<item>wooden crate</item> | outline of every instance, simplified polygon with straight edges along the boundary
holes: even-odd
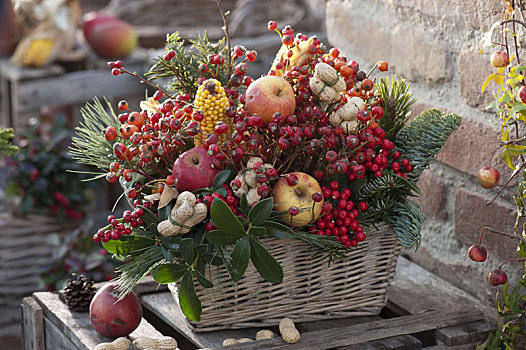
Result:
[[[274,339],[222,347],[223,339],[248,337],[254,339],[258,329],[254,328],[198,333],[192,331],[188,323],[164,286],[160,287],[151,280],[138,286],[137,292],[143,303],[144,319],[139,328],[130,335],[131,340],[140,335],[159,337],[163,334],[175,337],[178,341],[180,350],[201,349],[284,349],[330,349],[345,350],[388,349],[408,350],[417,349],[435,350],[444,349],[475,349],[477,343],[485,339],[494,328],[493,309],[482,305],[475,298],[401,257],[398,264],[396,277],[390,289],[388,304],[379,316],[354,317],[345,319],[299,323],[297,326],[301,333],[301,340],[295,344],[287,344],[279,337]],[[24,320],[23,324],[25,349],[92,349],[97,343],[110,340],[99,335],[91,328],[88,313],[70,312],[56,294],[42,292],[24,300],[23,307]],[[276,333],[277,328],[270,328]]]
[[[136,79],[127,75],[114,77],[106,65],[106,60],[92,58],[84,62],[75,70],[67,72],[65,68],[56,64],[38,69],[21,68],[11,64],[7,58],[0,59],[0,126],[13,127],[15,131],[24,129],[30,117],[37,116],[42,106],[75,106],[76,111],[86,102],[90,101],[96,96],[100,98],[105,96],[110,100],[144,96],[146,87]],[[142,74],[148,70],[151,65],[150,59],[147,53],[139,51],[129,58],[123,61],[126,68],[131,71],[135,71]]]

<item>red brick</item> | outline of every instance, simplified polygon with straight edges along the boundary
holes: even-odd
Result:
[[[498,145],[498,140],[500,140],[500,132],[498,128],[484,123],[472,121],[468,118],[463,118],[459,129],[452,133],[452,134],[446,142],[443,149],[436,158],[441,162],[459,170],[475,176],[480,168],[488,165],[492,153]],[[501,172],[501,183],[504,183],[512,173],[505,163],[500,157],[498,150],[491,164]]]
[[[466,246],[470,246],[478,241],[480,231],[485,226],[504,232],[513,233],[513,228],[516,218],[514,210],[496,203],[487,205],[488,199],[476,194],[470,193],[464,190],[458,190],[455,195],[455,216],[454,221],[456,238]],[[483,237],[482,245],[486,247],[488,254],[497,254],[502,260],[516,257],[517,241],[513,239],[500,235],[486,232]]]
[[[388,28],[390,23],[376,22],[374,13],[369,14],[370,18],[363,13],[359,13],[359,7],[350,2],[330,1],[327,4],[327,32],[330,43],[343,50],[349,50],[358,54],[367,61],[371,63],[384,59],[389,61],[390,71],[399,73],[413,81],[422,80],[431,83],[443,82],[451,80],[453,75],[453,69],[449,52],[439,47],[432,42],[419,36],[416,31],[408,30],[397,25],[396,18],[392,19],[393,29]]]
[[[424,211],[425,217],[435,220],[446,220],[447,218],[446,204],[447,188],[443,181],[436,175],[429,170],[425,170],[421,175],[417,184],[422,191],[421,201]]]
[[[478,52],[463,50],[459,56],[459,68],[461,88],[461,93],[465,100],[466,104],[475,107],[483,108],[492,100],[492,93],[496,86],[494,83],[490,83],[482,95],[481,88],[488,75],[494,73],[495,69],[491,65],[489,55],[482,55]]]

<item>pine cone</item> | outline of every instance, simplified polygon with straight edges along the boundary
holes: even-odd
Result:
[[[66,282],[66,286],[64,292],[65,301],[67,306],[72,310],[76,311],[85,312],[89,310],[89,307],[95,293],[96,293],[96,289],[93,285],[93,280],[89,277],[82,275],[77,276],[74,272],[71,278]]]

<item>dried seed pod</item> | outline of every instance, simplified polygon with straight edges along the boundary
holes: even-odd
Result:
[[[252,188],[255,188],[260,185],[259,184],[257,181],[257,177],[255,172],[251,170],[247,170],[244,175],[244,179],[247,185]]]
[[[253,339],[247,338],[242,338],[238,340],[238,343],[243,343],[255,341]]]
[[[349,134],[353,133],[358,125],[358,123],[356,120],[346,121],[345,120],[341,122],[340,127],[342,127],[343,128],[345,133],[348,134]]]
[[[283,319],[282,319],[279,325],[279,329],[281,334],[284,341],[288,343],[295,343],[299,341],[300,339],[300,334],[298,330],[296,328],[293,321],[289,318],[285,318]]]
[[[247,168],[252,169],[253,169],[253,166],[258,162],[264,163],[263,162],[263,160],[259,157],[251,157],[247,162]]]
[[[224,340],[222,344],[224,346],[232,345],[240,343],[238,341],[238,340],[230,338],[228,338]]]
[[[130,340],[124,337],[120,337],[111,342],[101,343],[97,345],[94,349],[95,350],[124,350],[129,349],[130,344],[131,344]]]
[[[183,234],[189,232],[191,227],[192,227],[202,222],[206,218],[207,212],[207,208],[206,204],[202,203],[197,203],[193,208],[193,215],[183,223],[183,225],[188,227],[182,227],[180,233]]]
[[[160,234],[164,236],[174,236],[180,233],[181,227],[181,226],[176,225],[172,224],[169,220],[163,220],[165,221],[161,221],[157,226],[157,229]]]
[[[139,350],[146,350],[150,349],[163,350],[176,350],[178,345],[176,340],[170,337],[166,337],[160,338],[162,339],[147,337],[139,337],[133,341],[133,345]]]
[[[314,76],[323,81],[324,82],[331,84],[335,84],[338,77],[337,71],[332,67],[324,62],[321,62],[317,64],[316,63]]]
[[[247,196],[247,201],[249,205],[251,205],[257,203],[261,198],[261,196],[257,193],[257,189],[256,188],[252,188],[248,191]]]
[[[343,111],[342,113],[342,108],[339,109],[330,115],[329,119],[329,123],[334,127],[338,127],[341,123],[343,119],[342,117]]]
[[[270,330],[261,330],[256,333],[256,340],[272,339],[276,335]]]

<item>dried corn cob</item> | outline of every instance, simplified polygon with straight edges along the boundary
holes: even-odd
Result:
[[[224,89],[219,81],[215,79],[209,79],[202,83],[198,88],[194,104],[204,115],[204,119],[199,123],[202,135],[201,136],[202,140],[198,139],[194,142],[196,146],[201,146],[208,136],[210,134],[214,133],[214,127],[219,123],[226,123],[231,129],[232,121],[226,116],[226,110],[229,106],[229,102]],[[220,136],[220,140],[226,140],[226,133]]]

